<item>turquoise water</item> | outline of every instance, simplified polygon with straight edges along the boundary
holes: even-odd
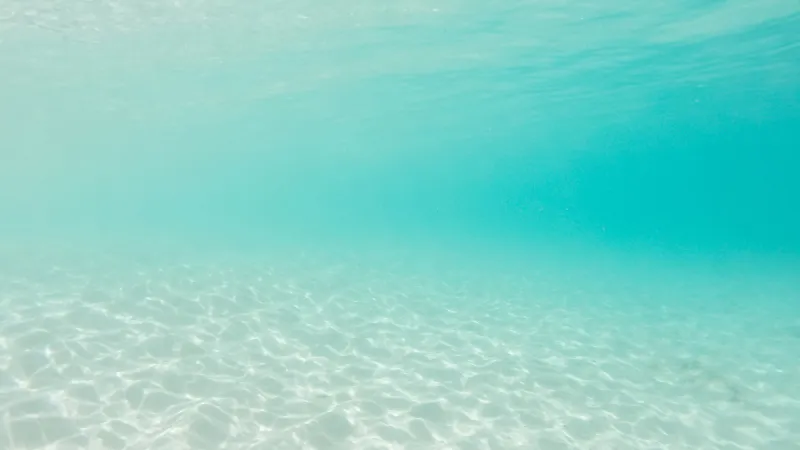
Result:
[[[800,449],[800,213],[796,199],[800,191],[800,6],[795,0],[640,3],[435,1],[357,2],[179,0],[19,1],[0,2],[0,449],[218,450],[515,449]]]

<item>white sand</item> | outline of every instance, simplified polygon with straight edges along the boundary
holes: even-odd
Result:
[[[756,449],[783,450],[800,448],[800,331],[795,290],[770,288],[785,298],[757,298],[770,286],[726,286],[718,280],[706,287],[675,287],[675,293],[696,296],[671,302],[667,293],[590,282],[573,284],[546,272],[476,277],[475,272],[448,272],[432,266],[417,270],[393,270],[351,260],[329,263],[302,260],[250,265],[164,265],[62,264],[61,268],[6,267],[0,282],[0,449],[126,449],[130,450],[311,449],[543,449]]]

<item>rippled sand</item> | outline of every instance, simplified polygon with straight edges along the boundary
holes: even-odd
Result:
[[[409,271],[352,260],[326,262],[300,258],[295,261],[117,265],[102,262],[29,268],[9,267],[0,278],[0,443],[1,449],[129,449],[133,450],[306,449],[545,449],[800,449],[800,335],[796,291],[784,289],[782,301],[769,303],[736,287],[726,290],[683,288],[697,296],[669,303],[645,289],[631,290],[622,298],[621,289],[548,278],[546,270],[497,275],[450,271],[432,266]]]

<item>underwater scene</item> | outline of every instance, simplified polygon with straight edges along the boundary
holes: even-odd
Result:
[[[800,4],[796,0],[644,2],[421,0],[0,0],[0,450],[800,450]]]

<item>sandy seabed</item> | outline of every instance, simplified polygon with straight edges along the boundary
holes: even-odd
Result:
[[[673,449],[800,449],[800,326],[796,290],[783,288],[770,298],[760,286],[688,289],[695,297],[672,302],[669,292],[602,288],[602,283],[564,283],[541,271],[480,275],[427,267],[407,271],[353,260],[298,258],[294,261],[117,265],[106,263],[6,267],[0,276],[0,449],[259,450],[478,449]]]

